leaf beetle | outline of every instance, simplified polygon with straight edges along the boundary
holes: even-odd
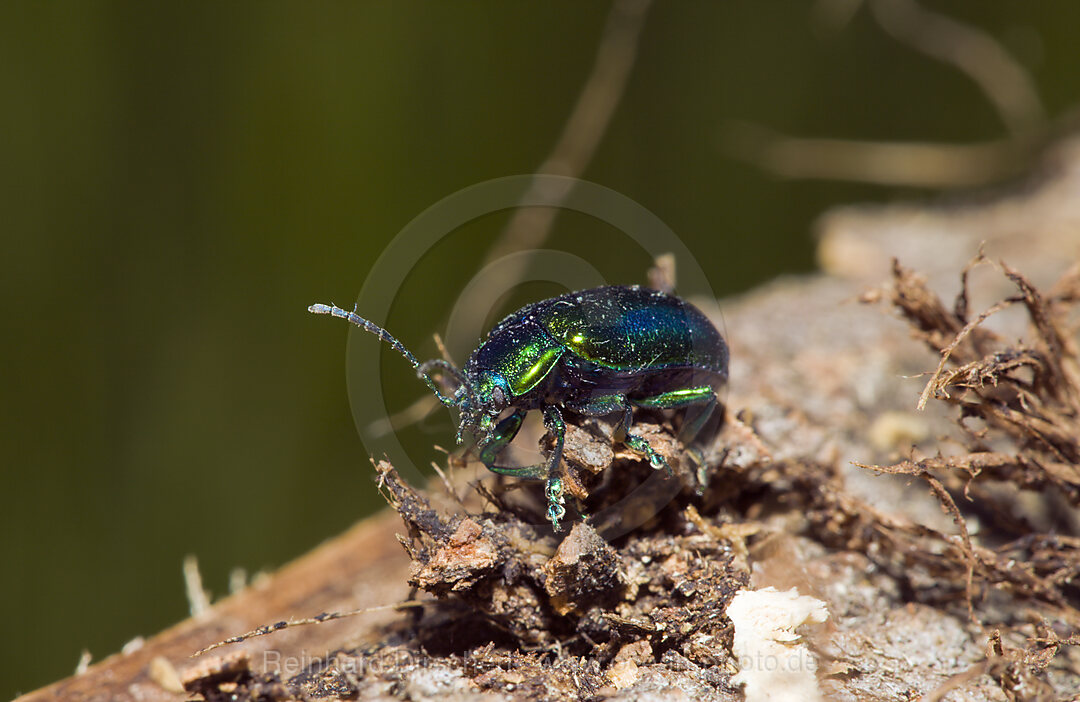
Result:
[[[720,333],[700,310],[677,296],[638,286],[605,286],[562,295],[530,304],[498,322],[461,369],[440,358],[421,363],[401,342],[373,322],[333,305],[313,304],[308,312],[340,317],[371,333],[399,352],[446,407],[459,409],[458,444],[468,435],[476,439],[479,460],[491,471],[520,478],[546,481],[547,516],[557,531],[565,512],[564,487],[558,471],[565,437],[564,411],[587,417],[620,415],[613,437],[646,459],[654,469],[671,469],[643,437],[631,433],[633,407],[662,409],[689,408],[679,434],[684,444],[692,441],[718,405],[717,392],[728,380],[729,349]],[[530,410],[541,410],[545,425],[554,438],[554,446],[543,463],[530,466],[497,465],[498,453],[513,440]],[[454,392],[446,395],[434,379],[440,376]]]

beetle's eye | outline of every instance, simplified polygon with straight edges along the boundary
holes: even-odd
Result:
[[[496,386],[492,392],[492,400],[495,406],[502,408],[506,406],[507,400],[504,392],[501,387]]]

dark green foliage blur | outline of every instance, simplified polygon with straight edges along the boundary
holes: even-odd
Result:
[[[8,2],[0,6],[0,206],[4,242],[2,456],[4,482],[0,532],[5,653],[0,664],[0,698],[71,674],[84,647],[100,659],[137,635],[151,635],[188,614],[180,571],[184,554],[197,554],[208,590],[224,595],[230,570],[275,568],[380,507],[368,461],[353,425],[345,389],[345,324],[304,312],[316,300],[350,305],[376,257],[404,224],[440,198],[487,178],[531,172],[546,158],[588,73],[607,11],[607,2],[509,3],[490,1],[465,3],[95,2]],[[1003,135],[997,114],[967,78],[890,40],[862,11],[843,32],[829,35],[813,27],[810,3],[663,3],[652,10],[624,99],[585,177],[628,195],[666,221],[705,266],[719,295],[738,293],[777,275],[813,270],[812,220],[831,204],[914,195],[880,188],[778,180],[730,157],[722,137],[732,121],[747,121],[801,136],[974,141]],[[1060,113],[1080,95],[1074,37],[1080,8],[1072,2],[939,5],[990,31],[1032,72],[1051,116]],[[435,354],[431,339],[507,217],[483,217],[425,255],[398,294],[388,327],[422,357]],[[546,245],[585,258],[612,283],[643,282],[648,257],[625,238],[578,215],[565,215]],[[442,414],[400,435],[420,464],[438,457],[431,443],[452,444],[450,419]],[[386,356],[388,401],[399,410],[427,391]],[[533,284],[507,306],[560,291]]]

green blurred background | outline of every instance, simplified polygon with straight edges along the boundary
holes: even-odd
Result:
[[[5,499],[0,519],[4,652],[0,659],[0,698],[70,674],[84,648],[100,659],[137,635],[150,635],[187,616],[180,566],[185,554],[197,554],[208,590],[224,595],[231,569],[272,570],[380,507],[368,461],[353,425],[345,390],[345,325],[307,315],[305,305],[317,301],[351,302],[382,249],[411,218],[444,196],[489,178],[531,172],[547,157],[589,72],[609,3],[484,3],[4,3],[0,8],[0,198],[4,230],[2,455]],[[797,135],[966,142],[1002,137],[1003,122],[969,78],[892,40],[863,9],[833,32],[815,21],[820,5],[747,2],[661,3],[650,11],[625,96],[585,177],[634,198],[669,224],[705,267],[718,294],[739,293],[778,274],[813,270],[812,220],[832,204],[927,194],[839,183],[780,180],[734,158],[723,137],[734,121],[747,121]],[[1063,113],[1080,95],[1076,41],[1080,4],[995,2],[929,5],[986,30],[1030,71],[1050,117]],[[455,296],[471,277],[507,218],[493,215],[469,226],[423,257],[398,294],[388,327],[422,356],[435,352],[430,333],[443,328]],[[585,258],[612,282],[641,282],[649,258],[625,239],[572,215],[560,218],[547,245]],[[429,445],[453,441],[444,416],[401,434],[421,465],[437,456]],[[389,402],[401,409],[426,391],[388,361]]]

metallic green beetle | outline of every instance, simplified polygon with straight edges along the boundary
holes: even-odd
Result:
[[[692,441],[718,404],[716,392],[727,382],[729,352],[723,337],[701,311],[676,296],[637,286],[607,286],[567,294],[530,304],[500,321],[470,357],[462,370],[438,358],[421,364],[401,343],[382,328],[356,314],[331,305],[313,304],[308,311],[343,318],[379,337],[403,355],[444,405],[460,410],[457,442],[467,435],[475,436],[480,459],[490,471],[520,478],[546,480],[547,516],[557,531],[565,512],[564,488],[559,473],[565,433],[563,411],[589,417],[620,415],[614,438],[648,460],[652,467],[670,470],[664,458],[641,437],[630,432],[633,408],[696,408],[684,421],[679,437],[686,443]],[[513,440],[529,410],[542,410],[545,424],[554,437],[554,446],[543,463],[531,466],[503,466],[496,463],[499,452]],[[433,378],[442,376],[454,392],[446,396]]]

